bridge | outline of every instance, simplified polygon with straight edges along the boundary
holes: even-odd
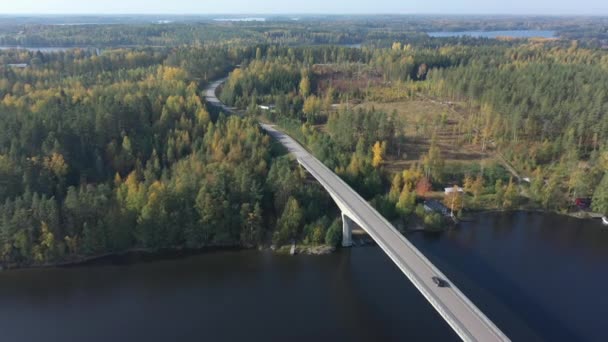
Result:
[[[297,159],[298,163],[312,175],[324,188],[328,192],[342,212],[343,230],[343,246],[350,246],[352,242],[352,232],[353,224],[357,225],[365,231],[389,257],[407,277],[459,336],[463,341],[509,341],[508,337],[487,317],[439,270],[414,246],[365,200],[340,178],[293,139],[272,125],[260,124],[265,131],[283,145]],[[236,113],[220,102],[215,95],[216,88],[221,84],[221,80],[211,84],[206,92],[210,104],[219,105],[224,110],[230,113]],[[448,287],[439,287],[433,281],[432,277],[439,277],[447,281]]]

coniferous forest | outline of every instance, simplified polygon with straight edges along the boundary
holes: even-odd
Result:
[[[417,224],[436,229],[446,224],[440,215],[423,211],[422,201],[435,197],[462,215],[468,210],[505,209],[540,209],[576,214],[576,199],[590,200],[589,212],[608,215],[608,60],[606,24],[601,18],[538,18],[525,25],[510,19],[489,21],[467,18],[413,20],[407,24],[393,17],[289,21],[279,20],[262,23],[215,23],[196,18],[165,25],[136,21],[130,24],[50,25],[12,19],[0,26],[0,58],[0,265],[33,265],[77,261],[87,257],[132,250],[195,249],[211,246],[278,246],[295,242],[336,245],[340,241],[341,223],[332,199],[258,126],[258,121],[272,121],[298,140],[399,227]],[[466,37],[431,38],[424,32],[470,29],[556,29],[557,38],[494,39]],[[202,90],[212,81],[229,75],[219,98],[245,115],[229,116],[206,104]],[[443,197],[443,188],[457,185],[465,189],[462,198]],[[18,49],[19,45],[34,47],[66,47],[58,50]]]
[[[279,243],[287,242],[307,224],[314,230],[318,225],[324,228],[314,239],[324,243],[329,218],[319,209],[325,206],[326,196],[315,186],[304,186],[304,177],[251,118],[228,117],[210,112],[200,95],[201,79],[222,76],[233,57],[246,54],[248,50],[200,49],[154,51],[112,50],[101,55],[77,50],[59,53],[6,52],[4,58],[29,61],[31,66],[23,69],[8,67],[3,69],[0,132],[0,240],[2,261],[6,263],[46,263],[136,248],[199,248],[205,246],[255,246],[269,240]],[[291,215],[297,218],[295,223],[281,224]]]

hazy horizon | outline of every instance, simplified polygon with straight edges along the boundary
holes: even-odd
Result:
[[[403,16],[456,17],[546,17],[608,17],[608,12],[600,14],[584,13],[577,14],[557,13],[553,14],[545,13],[494,13],[490,12],[486,13],[443,13],[439,12],[435,13],[430,12],[426,13],[421,12],[417,13],[386,13],[382,12],[372,13],[350,13],[346,12],[342,13],[290,12],[271,13],[265,12],[249,12],[237,13],[222,12],[206,13],[166,13],[160,12],[156,13],[152,12],[148,13],[144,12],[96,13],[89,12],[69,13],[37,13],[33,12],[21,13],[8,13],[0,12],[0,17],[86,17],[109,17],[132,16],[154,17],[163,16],[186,17],[215,17],[219,16],[234,17],[245,17],[249,18],[260,17],[278,17],[285,16],[289,17],[304,16],[310,17],[323,16],[358,16],[362,17],[369,16]]]
[[[330,2],[318,0],[312,0],[300,3],[289,3],[277,0],[258,1],[234,0],[195,2],[188,0],[175,0],[168,2],[158,3],[142,0],[107,0],[103,3],[87,3],[76,0],[23,0],[0,5],[0,14],[7,15],[255,15],[385,15],[389,14],[400,15],[558,15],[574,15],[597,16],[608,15],[608,2],[597,0],[583,0],[576,2],[560,0],[555,1],[547,0],[528,1],[524,0],[514,0],[508,3],[477,0],[450,1],[442,0],[429,0],[423,3],[390,0],[364,1],[359,0]]]

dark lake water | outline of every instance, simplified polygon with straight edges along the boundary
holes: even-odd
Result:
[[[0,272],[0,341],[226,341],[242,340],[287,341],[404,341],[449,341],[458,339],[447,325],[379,248],[374,246],[348,249],[326,256],[278,256],[269,252],[247,251],[214,252],[185,258],[126,264]],[[597,221],[581,221],[553,215],[517,213],[513,214],[482,214],[455,230],[438,235],[413,233],[408,236],[436,265],[514,341],[572,341],[576,340],[605,341],[607,336],[604,322],[608,314],[608,296],[604,293],[608,282],[608,231]]]
[[[549,38],[553,38],[557,37],[556,33],[555,31],[539,30],[506,30],[504,31],[470,31],[448,32],[428,32],[427,34],[432,37],[450,37],[469,36],[479,38],[483,37],[486,38],[509,37],[520,38],[530,38],[534,37]]]

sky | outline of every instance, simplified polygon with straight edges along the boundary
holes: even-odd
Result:
[[[242,14],[246,13],[269,14],[438,14],[536,14],[559,15],[608,15],[608,0],[460,0],[217,0],[213,1],[209,0],[0,0],[0,14]]]

